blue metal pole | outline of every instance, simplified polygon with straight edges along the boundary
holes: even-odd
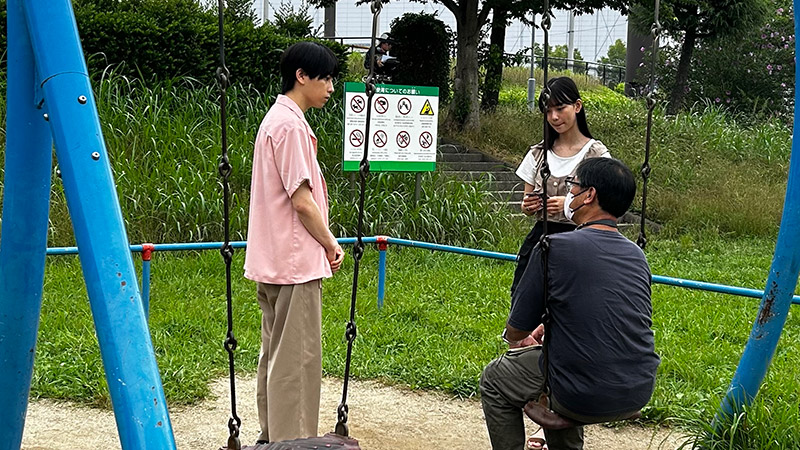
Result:
[[[653,275],[652,278],[653,283],[661,284],[720,293],[753,298],[761,298],[765,295],[763,290],[753,289],[692,280],[683,279],[657,275]],[[794,295],[791,300],[793,304],[800,304],[800,296]]]
[[[21,445],[29,394],[42,299],[51,182],[52,138],[43,114],[44,110],[38,109],[35,103],[38,81],[34,64],[33,53],[23,10],[23,0],[7,0],[7,68],[6,141],[2,225],[0,244],[0,408],[3,418],[0,422],[0,449],[18,450]]]
[[[765,292],[748,341],[725,397],[721,403],[719,415],[731,416],[753,401],[770,365],[786,320],[800,272],[800,200],[800,136],[800,123],[795,116],[793,138],[788,181],[781,224],[771,268],[767,280]],[[800,32],[800,0],[795,0],[794,7],[796,33]],[[795,88],[795,106],[800,100],[800,92]],[[800,50],[800,43],[795,42],[796,52]],[[800,66],[795,62],[797,72]]]
[[[388,237],[388,243],[391,244],[442,251],[482,257],[493,259],[497,259],[509,261],[516,261],[517,257],[516,255],[504,253],[481,250],[430,243]]]
[[[753,289],[685,279],[656,275],[652,275],[653,283],[720,293],[753,298],[763,298],[764,290]],[[403,246],[429,249],[433,251],[442,251],[508,261],[516,261],[516,255],[461,247],[443,245],[425,242],[393,238],[389,237],[387,243]],[[153,251],[183,251],[206,250],[218,250],[222,242],[199,242],[197,243],[180,243],[154,244]],[[63,255],[78,254],[78,247],[55,247],[47,249],[47,255]],[[338,243],[346,245],[355,243],[356,238],[337,238]],[[246,241],[236,241],[231,243],[234,248],[246,248]],[[366,237],[362,239],[364,243],[377,243],[380,237]],[[130,245],[130,252],[143,252],[143,245]],[[800,296],[796,295],[792,297],[792,304],[800,304]]]
[[[146,318],[149,319],[150,301],[151,262],[152,254],[155,249],[155,245],[150,243],[141,244],[142,274],[142,303]]]
[[[146,318],[149,318],[149,311],[150,307],[149,302],[150,298],[150,286],[151,260],[142,260],[142,303]]]
[[[379,267],[378,290],[378,296],[377,303],[378,309],[382,309],[384,301],[385,295],[386,262],[386,253],[388,246],[388,237],[384,236],[379,236],[375,239],[378,244],[379,254]]]
[[[122,448],[126,450],[141,449],[176,449],[161,381],[143,308],[137,279],[89,78],[79,39],[71,2],[67,0],[27,0],[24,4],[36,64],[43,83],[44,98],[47,105],[67,202],[76,239]]]
[[[378,291],[378,297],[377,301],[378,309],[381,309],[383,306],[385,295],[385,289],[386,267],[386,250],[379,250],[379,268]]]

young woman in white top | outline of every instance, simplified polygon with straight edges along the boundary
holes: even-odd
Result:
[[[574,176],[578,164],[586,158],[611,156],[608,150],[600,141],[593,139],[587,124],[585,109],[575,82],[567,77],[559,77],[549,80],[550,98],[546,119],[549,130],[549,141],[547,157],[551,173],[547,185],[548,204],[547,208],[548,234],[574,230],[575,224],[565,216],[564,200],[568,190],[565,181],[569,176]],[[511,289],[512,293],[527,265],[530,253],[542,234],[542,200],[540,196],[543,190],[542,179],[540,171],[544,154],[544,141],[530,148],[516,172],[525,183],[521,211],[528,216],[535,214],[538,220],[520,248],[518,262]],[[539,109],[545,113],[544,96],[539,96]]]

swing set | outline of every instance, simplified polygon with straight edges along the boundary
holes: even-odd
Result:
[[[0,409],[6,419],[0,422],[0,450],[21,448],[41,308],[51,183],[52,152],[55,147],[119,434],[122,449],[176,449],[174,437],[116,191],[70,0],[7,0],[8,60],[5,176],[0,257]],[[741,359],[717,417],[731,415],[753,401],[768,368],[788,314],[800,270],[800,173],[800,152],[794,139],[784,209],[774,257],[759,311]],[[367,139],[359,169],[360,180],[359,207],[350,314],[346,329],[347,350],[341,403],[338,407],[335,435],[243,448],[238,440],[241,421],[236,412],[234,357],[237,344],[233,329],[231,270],[233,250],[229,237],[230,165],[227,148],[226,93],[230,75],[226,67],[223,28],[224,0],[218,0],[220,65],[216,72],[221,104],[221,155],[219,169],[223,188],[225,241],[220,249],[226,269],[227,330],[224,346],[229,358],[231,412],[227,449],[328,448],[357,449],[357,442],[349,438],[347,397],[353,344],[356,336],[355,309],[360,259],[364,251],[363,227],[366,178],[369,172]],[[637,242],[643,249],[647,243],[644,229],[655,80],[651,71],[645,156],[641,170],[643,182],[641,229]],[[541,400],[527,404],[525,413],[547,429],[574,425],[548,408],[546,391]],[[545,0],[542,27],[545,36],[544,93],[547,97],[548,30],[550,26],[549,1]],[[368,132],[375,81],[374,62],[366,81],[367,109],[365,136]],[[653,33],[653,62],[655,67],[660,27],[656,0]],[[381,3],[377,0],[372,3],[374,43]],[[545,159],[541,172],[545,181],[550,172]],[[795,136],[800,131],[795,121]]]

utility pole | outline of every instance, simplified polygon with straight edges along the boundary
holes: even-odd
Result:
[[[575,13],[573,9],[569,14],[569,21],[568,40],[567,49],[568,69],[574,71],[574,66],[573,62],[574,56],[574,35],[575,17]]]
[[[268,0],[262,0],[262,24],[265,24],[269,22],[269,5]]]
[[[324,36],[331,38],[336,36],[336,7],[335,3],[330,6],[325,7],[324,20]]]
[[[599,10],[595,10],[595,17],[596,21],[595,28],[595,51],[593,61],[598,61],[599,52],[600,50],[598,46],[599,19],[601,10],[597,9]]]
[[[531,25],[531,40],[530,73],[528,81],[527,103],[529,110],[533,111],[536,103],[535,98],[535,80],[534,76],[535,58],[535,39],[536,19],[536,15],[534,12]]]

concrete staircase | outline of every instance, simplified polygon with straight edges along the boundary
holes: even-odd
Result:
[[[469,182],[483,181],[496,203],[506,206],[513,211],[519,212],[519,207],[523,194],[524,184],[515,173],[516,167],[474,149],[470,149],[456,142],[441,138],[438,148],[437,160],[440,164],[442,173]]]

